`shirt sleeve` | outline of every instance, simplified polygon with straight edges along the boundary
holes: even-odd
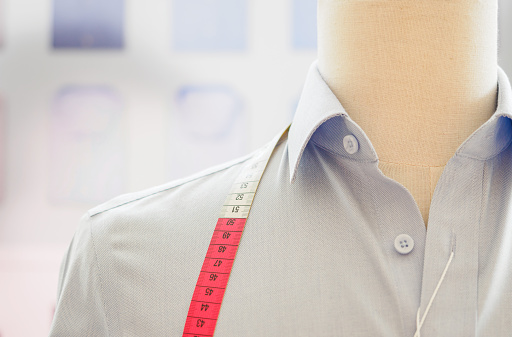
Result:
[[[89,214],[85,213],[82,217],[60,266],[59,278],[57,290],[57,302],[49,337],[66,336],[109,336],[105,305],[102,292],[102,280],[99,270]]]

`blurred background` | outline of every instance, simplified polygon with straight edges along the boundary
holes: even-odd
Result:
[[[292,120],[309,67],[316,58],[316,0],[146,0],[0,0],[0,337],[47,336],[54,311],[60,264],[81,216],[90,208],[120,194],[137,191],[167,182],[249,153],[269,141]],[[499,64],[512,78],[512,1],[501,0],[499,19]]]

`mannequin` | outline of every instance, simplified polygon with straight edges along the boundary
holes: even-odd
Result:
[[[364,131],[372,143],[379,158],[378,166],[382,173],[406,187],[415,200],[427,228],[429,211],[434,190],[446,164],[460,146],[469,136],[492,116],[496,109],[497,85],[497,0],[421,0],[318,0],[318,67],[320,73],[349,115]]]

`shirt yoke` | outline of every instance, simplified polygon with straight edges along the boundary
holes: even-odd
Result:
[[[254,156],[259,149],[248,154],[234,159],[208,168],[191,175],[159,185],[135,192],[122,194],[111,199],[90,209],[86,212],[86,216],[91,217],[110,210],[148,197],[163,192],[168,191],[174,188],[211,175],[230,168],[247,160]]]

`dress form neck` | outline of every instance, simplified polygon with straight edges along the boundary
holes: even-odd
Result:
[[[428,222],[428,212],[436,184],[446,164],[463,142],[496,111],[497,79],[497,13],[498,7],[497,0],[483,1],[475,0],[424,1],[402,0],[318,0],[318,65],[320,73],[352,119],[363,129],[372,143],[379,158],[379,168],[383,174],[405,186],[413,196],[419,208],[426,226]]]

